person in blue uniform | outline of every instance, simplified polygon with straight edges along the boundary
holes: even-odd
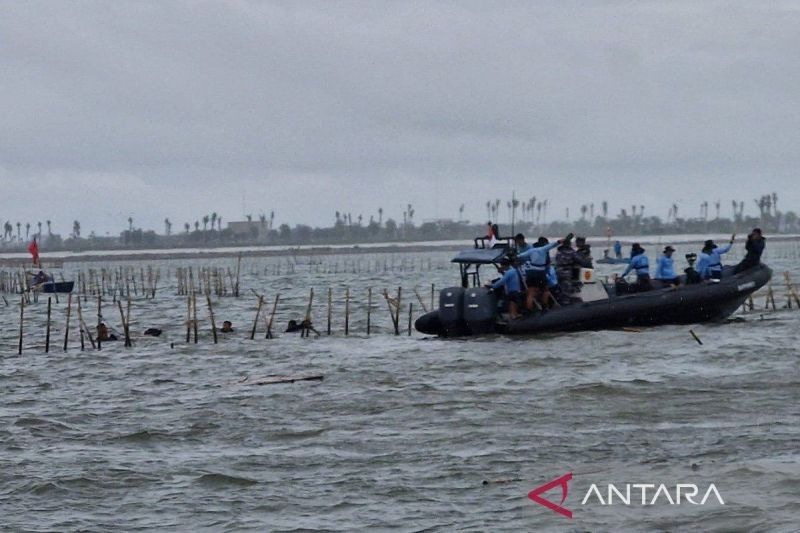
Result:
[[[526,274],[527,295],[526,300],[526,308],[532,311],[536,302],[542,303],[547,301],[542,299],[548,286],[547,281],[547,270],[550,263],[549,252],[558,246],[562,241],[560,240],[554,243],[550,243],[546,238],[540,237],[534,245],[529,249],[517,255],[519,260],[523,261],[523,268]]]
[[[633,243],[631,250],[631,259],[625,270],[621,276],[623,278],[632,271],[635,271],[637,276],[637,282],[633,287],[636,292],[648,291],[652,288],[650,281],[649,268],[649,263],[645,251],[638,243]]]
[[[533,247],[526,242],[524,234],[519,233],[515,235],[514,239],[516,247],[517,254],[523,253]]]
[[[519,310],[523,303],[524,298],[523,294],[524,286],[524,282],[522,274],[517,267],[513,266],[511,259],[505,256],[500,263],[500,270],[502,277],[492,283],[486,284],[491,290],[495,291],[503,289],[509,306],[509,315],[513,320],[519,316]]]
[[[728,245],[721,247],[717,246],[712,239],[705,241],[704,246],[699,256],[697,269],[703,279],[721,280],[722,274],[722,265],[721,256],[730,250],[735,240],[735,233],[731,238]]]
[[[674,263],[672,258],[673,252],[676,250],[671,246],[666,246],[662,254],[657,260],[654,278],[663,282],[674,285],[678,285],[678,277],[674,270]]]

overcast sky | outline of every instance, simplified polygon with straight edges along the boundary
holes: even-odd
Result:
[[[413,203],[418,221],[439,217],[457,218],[459,204],[466,204],[465,217],[483,221],[487,198],[536,197],[550,199],[549,218],[563,218],[566,206],[576,218],[580,204],[608,199],[612,213],[636,203],[665,218],[669,204],[679,202],[683,216],[698,216],[700,201],[722,200],[723,214],[730,217],[730,199],[744,199],[751,213],[757,194],[778,191],[780,208],[800,211],[800,2],[418,2],[46,2],[0,1],[0,220],[23,221],[53,220],[54,230],[67,234],[74,218],[82,222],[83,232],[118,233],[132,215],[136,224],[162,231],[165,216],[178,228],[216,210],[228,222],[275,209],[277,223],[330,225],[337,210],[370,216],[382,205],[387,216],[401,219],[406,203]]]

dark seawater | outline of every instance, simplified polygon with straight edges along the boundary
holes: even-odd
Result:
[[[800,311],[787,309],[781,272],[789,269],[800,282],[796,244],[774,245],[765,259],[774,267],[777,311],[763,312],[763,294],[756,299],[757,310],[733,322],[692,327],[704,344],[696,344],[685,326],[667,326],[635,332],[607,331],[529,338],[492,337],[445,341],[417,335],[393,337],[381,289],[404,285],[404,302],[419,303],[411,290],[415,285],[428,306],[432,281],[440,288],[458,279],[443,253],[298,257],[294,273],[277,272],[278,258],[244,260],[241,298],[213,297],[217,323],[230,318],[237,329],[212,345],[203,300],[197,300],[202,333],[198,344],[184,344],[185,297],[175,296],[174,268],[205,261],[160,262],[163,279],[155,300],[133,299],[134,349],[107,342],[101,351],[80,351],[74,327],[69,352],[62,351],[65,298],[54,306],[53,349],[43,354],[44,299],[26,309],[26,351],[17,357],[18,298],[8,294],[10,307],[0,306],[0,524],[4,530],[29,531],[189,530],[194,531],[377,531],[543,531],[796,531],[800,522]],[[580,503],[591,483],[603,484],[668,483],[695,483],[702,490],[714,482],[725,502],[704,505],[606,506]],[[528,491],[570,471],[574,475],[565,505],[575,513],[572,521],[528,500]],[[256,306],[250,287],[272,298],[278,290],[286,299],[279,308],[276,339],[264,340],[263,318],[255,341],[248,340]],[[322,337],[305,339],[281,333],[288,319],[302,317],[311,285],[316,289],[314,318]],[[244,377],[324,374],[324,380],[259,386],[239,383]],[[324,335],[327,286],[333,285],[337,304],[333,337]],[[353,289],[351,336],[344,337],[342,311],[345,285]],[[364,336],[366,287],[374,287],[373,336]],[[104,320],[120,331],[118,311],[109,300],[104,305]],[[150,325],[166,329],[160,339],[140,336]],[[84,310],[87,323],[96,320],[96,303],[89,299]],[[95,268],[97,264],[71,264],[64,270]],[[213,263],[233,267],[235,258]],[[561,501],[558,487],[547,498]]]

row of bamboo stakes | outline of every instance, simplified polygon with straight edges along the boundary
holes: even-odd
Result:
[[[95,336],[84,318],[84,307],[79,296],[75,298],[81,352],[86,349],[87,340],[92,349],[101,350],[104,342],[99,335]],[[195,291],[187,296],[187,310],[185,340],[186,344],[198,344],[199,340],[200,320],[198,319],[197,302],[199,292]],[[401,332],[400,324],[402,308],[402,287],[398,287],[395,294],[391,296],[387,289],[383,290],[382,295],[386,302],[391,319],[394,335],[399,336]],[[113,300],[119,312],[123,338],[125,348],[133,346],[130,330],[132,307],[132,300],[127,298],[125,307],[121,298]],[[300,332],[302,337],[308,337],[313,332],[316,336],[321,335],[313,327],[312,314],[315,289],[311,288]],[[265,339],[273,339],[274,322],[281,296],[279,292],[272,301],[271,312],[263,314],[265,330]],[[208,320],[214,345],[219,341],[217,325],[212,300],[210,294],[204,294]],[[31,303],[22,295],[19,304],[20,311],[19,322],[18,355],[23,353],[25,334],[24,327],[26,306]],[[63,351],[68,351],[73,304],[73,294],[69,293],[67,297],[63,345]],[[255,316],[249,337],[252,341],[256,338],[266,297],[252,290],[257,299]],[[47,304],[45,331],[45,353],[49,353],[51,345],[52,301],[54,297],[48,297]],[[348,336],[351,332],[350,322],[351,316],[351,291],[349,287],[345,289],[344,310],[344,335]],[[329,287],[327,292],[326,333],[332,335],[334,301],[333,289]],[[373,287],[368,287],[367,292],[366,320],[365,335],[372,335]],[[104,323],[103,312],[103,294],[98,294],[96,298],[96,309],[97,327],[94,331],[98,333],[100,324]],[[412,334],[414,303],[409,301],[408,309],[407,336]],[[418,290],[414,287],[413,291],[424,313],[428,309]],[[430,305],[435,305],[435,285],[431,284]]]

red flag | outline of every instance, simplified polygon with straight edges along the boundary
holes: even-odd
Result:
[[[29,253],[32,255],[34,265],[39,265],[39,250],[37,242],[35,236],[33,240],[29,245],[28,248]]]

